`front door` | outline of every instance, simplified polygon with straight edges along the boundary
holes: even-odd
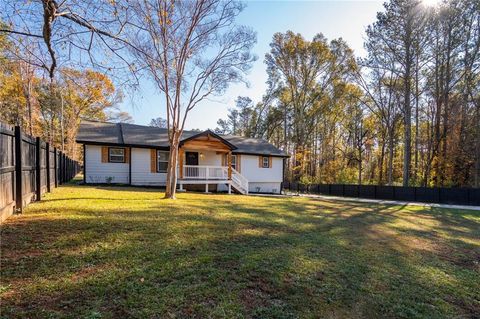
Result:
[[[199,164],[199,159],[198,152],[185,152],[186,160],[186,165],[193,165],[198,166]]]

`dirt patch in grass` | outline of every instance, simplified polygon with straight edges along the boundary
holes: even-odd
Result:
[[[443,245],[437,249],[436,253],[441,259],[453,264],[458,267],[473,270],[478,271],[480,276],[480,250],[470,249],[463,247],[454,247],[447,245]]]

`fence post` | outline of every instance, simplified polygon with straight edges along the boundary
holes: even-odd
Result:
[[[47,188],[47,192],[51,192],[50,181],[51,181],[50,174],[51,170],[50,169],[50,146],[48,142],[46,144],[46,178]]]
[[[57,170],[58,181],[58,185],[61,185],[61,151],[58,151],[58,162],[57,166],[58,172]]]
[[[58,187],[58,169],[57,165],[58,161],[57,154],[57,149],[58,148],[54,147],[54,176],[55,188]]]
[[[15,138],[15,189],[16,211],[21,214],[23,207],[22,181],[22,148],[21,150],[22,142],[22,135],[21,130],[19,126],[15,126],[14,134]]]
[[[68,179],[68,158],[65,154],[64,156],[64,163],[63,172],[64,170],[63,175],[63,183],[66,183]]]
[[[63,152],[59,151],[58,158],[58,184],[61,185],[62,183],[62,153]]]
[[[65,180],[65,172],[66,172],[65,168],[66,160],[65,160],[66,158],[64,153],[62,151],[61,160],[62,165],[61,168],[62,168],[61,173],[61,181],[62,185],[64,184]]]
[[[61,173],[60,171],[61,177],[61,183],[63,186],[65,179],[65,155],[62,151],[61,155],[60,160],[61,158]]]
[[[41,160],[40,156],[41,152],[41,142],[39,137],[36,137],[35,148],[35,187],[36,201],[40,201],[41,199]]]

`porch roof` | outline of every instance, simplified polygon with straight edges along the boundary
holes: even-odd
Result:
[[[115,145],[120,145],[140,147],[169,148],[168,133],[167,129],[162,128],[122,123],[99,122],[83,120],[80,126],[77,136],[77,143],[104,145],[102,144]],[[217,134],[209,130],[205,131],[183,131],[181,143],[202,135],[211,134],[225,142],[234,153],[242,154],[265,155],[284,157],[289,157],[286,153],[273,145],[262,139],[248,138],[238,136]]]

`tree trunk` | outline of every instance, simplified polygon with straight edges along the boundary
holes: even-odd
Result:
[[[478,101],[476,107],[476,134],[475,151],[476,155],[475,168],[475,187],[478,188],[480,187],[480,101]]]
[[[418,157],[419,149],[418,151],[419,145],[419,94],[420,96],[419,89],[419,54],[417,51],[415,70],[415,138],[414,161],[414,176],[415,182],[416,182],[418,175]]]
[[[405,41],[405,50],[406,54],[405,59],[404,89],[404,149],[403,172],[403,187],[409,186],[410,180],[411,149],[411,100],[410,102],[411,94],[411,71],[412,63],[411,44],[412,46],[411,37],[411,22],[409,21],[406,32],[407,33],[407,37]]]
[[[178,150],[180,138],[180,134],[178,130],[174,129],[172,135],[170,143],[170,153],[167,170],[167,176],[166,185],[165,198],[176,199],[177,172],[178,156],[179,150]]]
[[[379,185],[383,185],[383,170],[384,166],[385,150],[385,143],[383,140],[381,148],[381,153],[378,164],[379,168],[378,183]]]
[[[439,163],[438,150],[440,143],[441,139],[440,132],[440,127],[442,110],[441,89],[442,85],[440,82],[443,77],[442,75],[443,73],[439,66],[441,62],[440,61],[438,45],[439,40],[437,35],[436,40],[437,44],[436,45],[435,70],[435,104],[436,108],[435,113],[434,136],[434,141],[432,147],[432,153],[431,157],[432,161],[436,158],[433,169],[435,175],[433,176],[430,171],[432,165],[431,164],[427,173],[433,177],[435,187],[439,185],[439,181],[438,174],[440,168]]]
[[[25,95],[28,112],[29,132],[30,135],[33,136],[33,113],[32,109],[31,92],[31,87],[30,80],[26,80],[29,82],[26,85],[25,91]]]
[[[358,167],[359,172],[358,173],[358,185],[362,185],[362,152],[363,151],[359,150],[359,154]]]
[[[64,102],[63,95],[64,94],[60,93],[61,101],[61,120],[60,124],[61,130],[61,149],[64,154],[65,151],[65,147],[64,130]]]
[[[410,76],[408,75],[405,80],[406,81],[405,88],[405,102],[404,135],[404,149],[403,172],[403,186],[405,187],[409,186],[410,180],[410,175],[411,153],[411,117],[410,94],[410,86],[409,82]]]
[[[390,187],[393,183],[393,167],[394,147],[394,139],[393,132],[390,132],[389,141],[389,150],[388,169],[388,184]]]
[[[449,132],[449,117],[450,107],[449,103],[450,89],[450,50],[448,50],[447,57],[445,76],[445,84],[443,101],[444,105],[443,122],[442,138],[443,140],[441,152],[441,164],[439,174],[440,172],[440,185],[443,186],[445,185],[446,174],[447,148],[447,139],[448,139],[447,135]]]
[[[378,184],[381,185],[383,185],[383,176],[384,178],[383,172],[385,156],[385,151],[386,141],[385,134],[386,136],[385,130],[382,130],[381,139],[381,149],[378,166],[379,166]]]

